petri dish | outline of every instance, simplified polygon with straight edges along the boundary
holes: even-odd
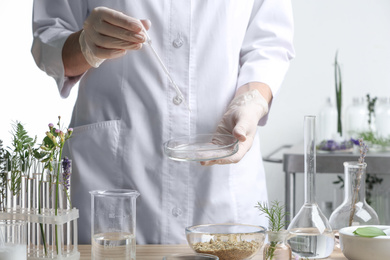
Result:
[[[232,135],[222,134],[197,134],[199,135],[185,136],[177,138],[172,139],[164,143],[164,152],[170,159],[178,161],[206,161],[219,159],[224,158],[230,156],[234,154],[238,151],[238,139]]]

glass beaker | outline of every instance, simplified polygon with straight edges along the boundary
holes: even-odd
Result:
[[[368,204],[365,199],[365,175],[367,164],[365,163],[361,163],[357,162],[344,162],[344,200],[341,205],[336,208],[332,213],[330,217],[330,223],[332,228],[335,233],[336,239],[338,238],[338,231],[343,227],[365,225],[378,225],[379,221],[378,217],[374,209],[370,206]]]
[[[324,216],[315,200],[315,185],[316,163],[315,129],[315,116],[305,116],[304,121],[304,152],[305,168],[304,173],[305,177],[305,181],[304,185],[305,189],[305,200],[304,204],[289,225],[288,230],[290,231],[291,237],[289,241],[293,254],[301,258],[317,259],[328,257],[332,252],[334,248],[334,235],[330,225],[326,217]]]
[[[27,237],[26,222],[18,220],[0,220],[0,259],[13,260],[27,260]]]
[[[138,191],[125,189],[116,189],[112,190],[102,190],[90,191],[91,197],[91,219],[92,259],[99,260],[111,260],[115,259],[128,260],[135,260],[136,230],[136,198],[140,195]]]

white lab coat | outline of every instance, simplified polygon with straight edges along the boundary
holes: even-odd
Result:
[[[126,188],[138,190],[141,195],[137,200],[137,244],[172,243],[185,243],[185,227],[196,224],[234,222],[267,226],[267,222],[254,207],[257,202],[267,200],[265,177],[260,150],[259,137],[255,138],[252,148],[239,163],[230,165],[205,167],[195,162],[180,162],[169,160],[163,153],[163,143],[171,138],[199,133],[212,133],[223,115],[237,88],[249,82],[264,82],[270,86],[275,97],[294,54],[292,43],[293,26],[290,0],[129,0],[125,1],[99,0],[36,0],[34,4],[34,38],[32,52],[38,66],[56,80],[61,96],[66,97],[75,83],[80,80],[78,96],[74,109],[70,126],[74,128],[74,133],[66,148],[68,155],[73,161],[72,191],[73,203],[80,211],[79,228],[80,243],[90,243],[90,196],[88,191],[98,189]],[[128,52],[124,57],[105,61],[98,69],[90,69],[80,78],[65,78],[61,55],[62,46],[68,35],[81,29],[84,21],[93,8],[98,6],[106,6],[140,19],[148,18],[153,23],[149,33],[155,48],[162,58],[192,109],[190,114],[184,105],[177,106],[172,102],[175,92],[161,68],[155,62],[147,45],[139,51]]]

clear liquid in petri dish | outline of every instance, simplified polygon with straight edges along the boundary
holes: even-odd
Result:
[[[92,259],[99,260],[112,260],[116,259],[131,260],[135,260],[136,258],[135,251],[136,253],[136,242],[135,237],[133,234],[125,232],[109,232],[105,233],[95,234],[92,239]]]
[[[332,252],[334,248],[334,236],[332,231],[326,231],[320,234],[317,229],[311,228],[295,230],[289,230],[292,236],[289,241],[293,254],[302,258],[317,259],[325,258],[329,256]]]

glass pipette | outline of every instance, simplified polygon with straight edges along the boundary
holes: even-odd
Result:
[[[174,104],[178,105],[184,102],[189,112],[191,112],[191,110],[184,97],[182,93],[171,76],[165,65],[156,51],[152,45],[152,41],[146,30],[142,24],[144,34],[145,32],[146,38],[145,44],[149,45],[156,59],[166,74],[170,82],[174,88],[176,92],[176,96],[173,99]]]

